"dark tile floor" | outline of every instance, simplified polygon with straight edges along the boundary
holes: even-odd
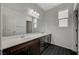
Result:
[[[49,47],[43,51],[44,52],[40,55],[77,55],[77,53],[72,51],[73,50],[71,50],[61,47],[54,45],[49,45]]]

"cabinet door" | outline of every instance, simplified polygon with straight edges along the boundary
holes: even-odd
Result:
[[[31,42],[30,43],[28,51],[29,56],[30,55],[39,55],[40,53],[40,43],[39,39],[37,39]]]
[[[9,48],[3,50],[3,54],[6,55],[6,54],[9,55],[27,55],[28,53],[28,47],[26,43],[24,44],[19,45]]]

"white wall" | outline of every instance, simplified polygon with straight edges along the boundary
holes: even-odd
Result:
[[[63,4],[56,7],[52,9],[47,11],[45,15],[45,20],[44,18],[45,24],[45,31],[47,32],[51,32],[52,34],[52,38],[51,43],[56,45],[61,46],[66,48],[71,49],[74,51],[77,51],[74,49],[75,45],[73,37],[73,4],[69,3],[71,4]],[[58,16],[58,12],[62,10],[64,10],[65,9],[69,9],[69,14],[68,23],[68,27],[64,28],[66,27],[61,28],[59,27]]]
[[[0,5],[0,50],[1,50],[1,3]],[[0,51],[0,52],[1,52],[1,51]]]
[[[4,27],[3,32],[3,36],[8,36],[17,34],[21,34],[26,33],[26,27],[27,13],[27,9],[30,8],[34,9],[35,10],[40,13],[40,19],[38,19],[38,29],[37,27],[36,31],[40,31],[41,24],[43,19],[43,10],[40,8],[38,8],[40,7],[35,4],[30,4],[26,3],[26,4],[15,3],[11,4],[5,3],[6,4],[2,4],[2,11],[3,25],[3,29]]]

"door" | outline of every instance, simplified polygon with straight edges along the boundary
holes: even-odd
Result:
[[[79,3],[78,5],[78,56],[79,54]]]
[[[32,33],[32,21],[26,21],[26,33]]]
[[[78,10],[77,8],[74,12],[74,33],[75,45],[76,52],[78,52]]]

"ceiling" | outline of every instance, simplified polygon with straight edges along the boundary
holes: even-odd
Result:
[[[59,5],[63,3],[37,3],[37,5],[41,7],[44,11],[46,11]]]

